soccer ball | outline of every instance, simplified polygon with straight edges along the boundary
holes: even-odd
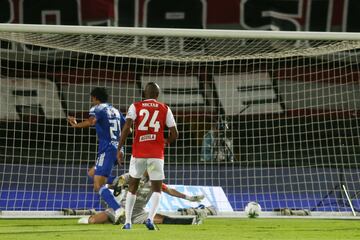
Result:
[[[255,218],[259,216],[261,212],[261,206],[256,202],[250,202],[246,205],[245,210],[245,212],[248,217],[251,218]]]

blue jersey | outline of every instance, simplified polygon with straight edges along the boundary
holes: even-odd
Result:
[[[98,147],[98,153],[102,153],[106,151],[109,147],[117,149],[120,136],[121,130],[125,122],[124,116],[114,107],[107,103],[101,103],[91,108],[90,111],[89,116],[92,116],[96,118],[96,123],[95,127],[97,133],[99,146]]]

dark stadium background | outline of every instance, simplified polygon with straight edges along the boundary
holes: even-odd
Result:
[[[325,64],[316,66],[327,74],[317,75],[315,70],[307,66],[311,60],[297,58],[275,65],[254,60],[247,69],[236,67],[229,69],[221,63],[215,68],[199,64],[195,71],[185,64],[175,68],[152,66],[147,69],[149,74],[173,75],[177,74],[197,76],[199,83],[198,91],[205,98],[206,106],[172,106],[182,134],[175,147],[168,150],[166,170],[173,184],[219,185],[223,187],[235,210],[241,210],[246,202],[253,197],[248,192],[264,192],[264,209],[272,210],[279,207],[269,203],[269,199],[290,205],[294,203],[293,199],[306,199],[300,196],[291,196],[290,190],[303,189],[318,193],[314,198],[320,200],[324,189],[330,188],[344,176],[354,182],[360,152],[358,111],[343,109],[325,109],[290,108],[279,85],[283,81],[312,81],[317,83],[332,82],[339,85],[343,82],[360,84],[359,65],[338,66]],[[259,0],[247,1],[246,5],[240,8],[241,1],[230,0],[226,1],[208,0],[206,7],[199,1],[180,1],[152,0],[147,7],[142,0],[140,10],[136,17],[133,1],[85,1],[21,1],[0,1],[0,22],[21,23],[41,23],[41,9],[62,9],[61,24],[74,25],[102,25],[192,28],[256,29],[269,24],[275,25],[281,30],[346,31],[360,31],[360,1],[349,0],[347,10],[342,0],[335,1],[331,12],[327,1],[303,1],[303,7],[299,8],[299,1]],[[69,207],[90,207],[99,204],[85,181],[86,168],[74,168],[52,175],[53,169],[38,169],[32,166],[37,162],[43,165],[52,164],[85,166],[95,160],[97,147],[94,129],[75,130],[68,127],[65,119],[47,119],[41,106],[20,107],[16,109],[20,119],[0,119],[0,154],[3,163],[15,164],[11,169],[1,163],[0,179],[5,179],[1,189],[19,189],[24,191],[17,194],[39,194],[39,201],[28,203],[21,201],[7,202],[11,192],[2,191],[0,201],[1,210],[7,203],[9,209],[49,209]],[[267,72],[271,76],[278,103],[284,108],[281,113],[246,115],[228,115],[229,133],[234,142],[235,162],[221,162],[199,163],[202,137],[216,117],[224,114],[214,82],[214,74],[246,73],[249,69]],[[140,76],[144,69],[137,68],[138,60],[132,59],[103,59],[97,56],[78,54],[76,62],[72,60],[62,61],[54,59],[25,63],[14,57],[1,60],[0,74],[7,77],[22,78],[44,78],[55,83],[64,114],[73,114],[80,118],[86,116],[86,111],[71,111],[68,103],[74,101],[65,91],[64,86],[69,83],[88,83],[113,81],[113,69],[121,85],[141,88]],[[44,190],[60,191],[54,183],[67,184],[66,176],[75,174],[73,181],[79,183],[81,188],[91,193],[84,205],[74,205],[72,200],[82,198],[76,192],[82,191],[77,188],[69,196],[41,195]],[[319,174],[317,180],[328,184],[287,186],[287,179],[296,174],[298,182],[304,182],[316,169],[299,167],[319,164],[328,170]],[[299,24],[295,25],[289,21],[260,16],[265,9],[291,14],[299,13],[297,17],[289,17]],[[36,188],[40,192],[30,193],[26,182],[34,182],[37,175],[46,171],[50,173],[44,175]],[[164,14],[169,11],[184,11],[186,15],[184,20],[164,19]],[[114,103],[124,114],[131,99],[123,99],[121,95]],[[291,79],[290,73],[283,72],[285,68],[300,72],[303,78]],[[312,206],[317,202],[298,201],[294,207],[302,208]],[[38,93],[32,91],[12,92],[13,95],[27,96]],[[339,164],[347,166],[340,175],[337,168]],[[1,48],[8,49],[13,46],[2,41]],[[54,23],[54,16],[47,16],[46,23]],[[133,99],[140,99],[141,90],[134,93]],[[225,62],[230,65],[241,65],[242,62]],[[249,189],[248,185],[261,187],[261,189]],[[308,8],[311,15],[307,20],[305,14]],[[279,166],[279,171],[265,169]],[[348,73],[346,80],[338,77]],[[24,182],[24,186],[17,186],[16,182]],[[91,63],[92,71],[85,72]],[[102,59],[112,64],[101,64]],[[274,178],[262,178],[263,174]],[[351,191],[357,187],[348,185]],[[146,6],[148,15],[143,15]],[[84,143],[80,148],[75,143]],[[338,132],[339,127],[347,131]],[[248,104],[262,104],[257,101]],[[288,192],[282,196],[279,192]],[[114,15],[114,8],[119,13]],[[80,80],[74,77],[83,76]],[[330,210],[325,206],[322,210]],[[261,166],[263,170],[256,169]]]

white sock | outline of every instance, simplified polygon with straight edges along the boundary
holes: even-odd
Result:
[[[153,222],[153,220],[156,214],[160,203],[161,197],[161,193],[159,192],[153,192],[151,197],[150,200],[151,204],[151,208],[149,212],[148,218]]]
[[[132,223],[131,218],[132,220],[132,214],[136,199],[136,195],[135,195],[130,192],[128,192],[126,196],[125,210],[125,214],[126,220],[125,224],[130,223],[130,224]]]

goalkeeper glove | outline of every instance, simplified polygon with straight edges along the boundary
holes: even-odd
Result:
[[[126,183],[125,177],[121,176],[116,180],[116,179],[114,180],[115,184],[113,185],[114,191],[113,195],[116,197],[120,194],[122,190],[127,188],[129,186]]]
[[[196,195],[192,196],[186,196],[185,199],[192,202],[198,202],[202,201],[205,197],[204,195]]]

